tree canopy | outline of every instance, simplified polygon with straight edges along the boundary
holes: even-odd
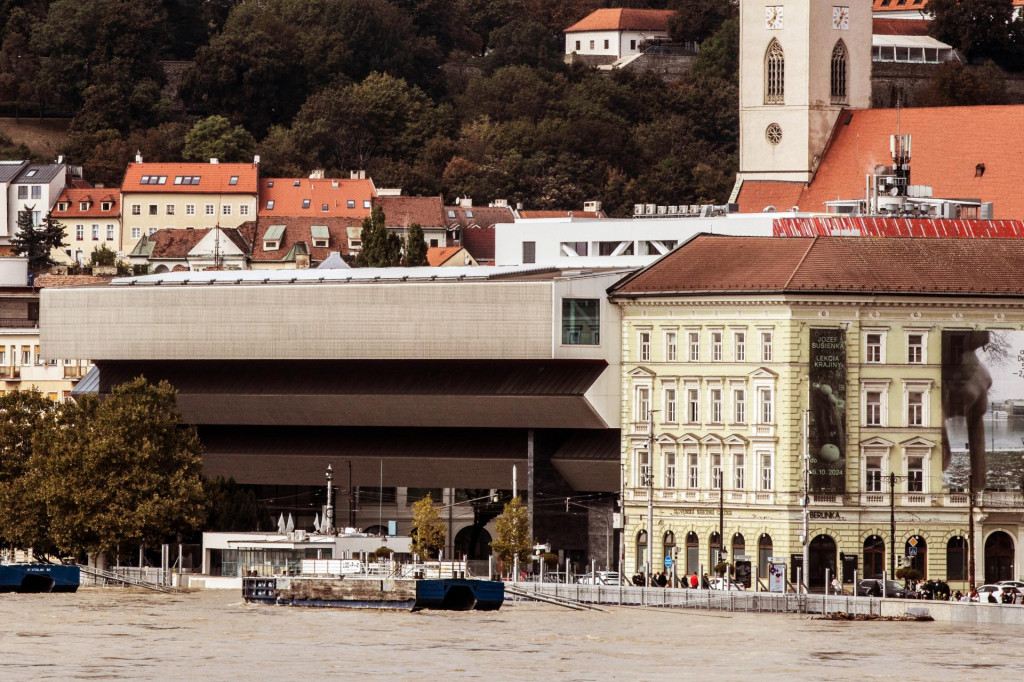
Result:
[[[14,254],[27,256],[28,260],[29,270],[34,273],[39,273],[56,264],[52,256],[52,249],[64,248],[65,227],[60,221],[48,215],[42,220],[42,224],[37,227],[33,225],[31,206],[27,210],[19,211],[17,221],[18,232],[9,239]]]
[[[419,555],[421,559],[429,560],[438,556],[438,551],[444,548],[446,536],[445,526],[429,494],[412,504],[412,536],[411,551]]]
[[[511,564],[518,557],[521,564],[529,558],[533,543],[529,533],[529,522],[527,510],[523,505],[520,497],[516,496],[505,505],[504,510],[497,518],[495,524],[496,536],[490,544],[492,550],[506,564]]]
[[[1013,0],[930,0],[925,10],[933,17],[928,29],[932,36],[959,49],[975,64],[991,60],[1001,67],[1012,71],[1024,70],[1024,16],[1014,16]]]

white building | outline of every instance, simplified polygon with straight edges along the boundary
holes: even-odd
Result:
[[[18,174],[10,181],[7,194],[7,222],[4,234],[0,234],[0,241],[6,242],[17,233],[18,216],[20,212],[27,211],[31,214],[33,226],[39,226],[49,213],[67,184],[68,169],[65,164],[30,165],[24,162],[14,162],[24,164]]]
[[[675,13],[670,10],[650,10],[618,8],[596,10],[564,31],[566,39],[566,55],[578,55],[604,58],[609,63],[623,57],[640,53],[647,42],[668,40],[668,20]]]

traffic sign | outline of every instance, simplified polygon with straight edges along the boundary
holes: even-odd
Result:
[[[671,568],[673,564],[673,560],[671,556],[667,554],[664,558],[664,564],[666,568]]]
[[[918,545],[918,540],[916,536],[909,538],[907,545],[908,544],[909,545],[911,549],[916,549],[917,543]],[[913,553],[911,556],[915,556]]]
[[[907,549],[907,556],[912,558],[916,557],[918,553],[918,549],[917,547],[912,545],[908,548]]]

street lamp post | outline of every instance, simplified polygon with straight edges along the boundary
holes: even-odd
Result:
[[[653,414],[657,411],[648,409],[648,416],[648,465],[642,475],[641,483],[647,487],[648,514],[648,533],[646,558],[645,585],[650,585],[653,566],[653,544],[654,540],[653,529],[653,487],[654,479],[653,470],[654,436],[653,432],[654,426]]]
[[[890,501],[890,579],[894,579],[896,574],[895,561],[896,556],[895,533],[895,506],[896,482],[904,480],[906,477],[902,476],[898,476],[894,473],[890,473],[889,477]]]
[[[327,502],[324,511],[324,521],[321,527],[321,532],[325,534],[334,534],[334,529],[333,523],[334,519],[334,510],[332,500],[333,493],[332,474],[332,465],[329,463],[326,470],[327,496]]]

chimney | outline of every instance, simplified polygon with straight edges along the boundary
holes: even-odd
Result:
[[[340,185],[339,181],[337,179],[333,179],[335,180],[332,180],[332,188],[334,189],[338,189]]]
[[[254,155],[253,161],[253,165],[259,165],[260,161],[260,156],[258,155]]]
[[[314,169],[309,175],[309,179],[324,179],[325,175],[325,169]]]
[[[365,179],[365,170],[351,170],[350,173],[350,179],[357,180],[361,180]]]
[[[135,162],[140,164],[143,163],[143,158],[140,150],[137,150],[137,152],[135,158]]]
[[[463,197],[459,205],[464,208],[473,208],[473,202],[470,197]]]
[[[217,158],[210,158],[210,164],[217,164],[219,163],[219,159]]]

